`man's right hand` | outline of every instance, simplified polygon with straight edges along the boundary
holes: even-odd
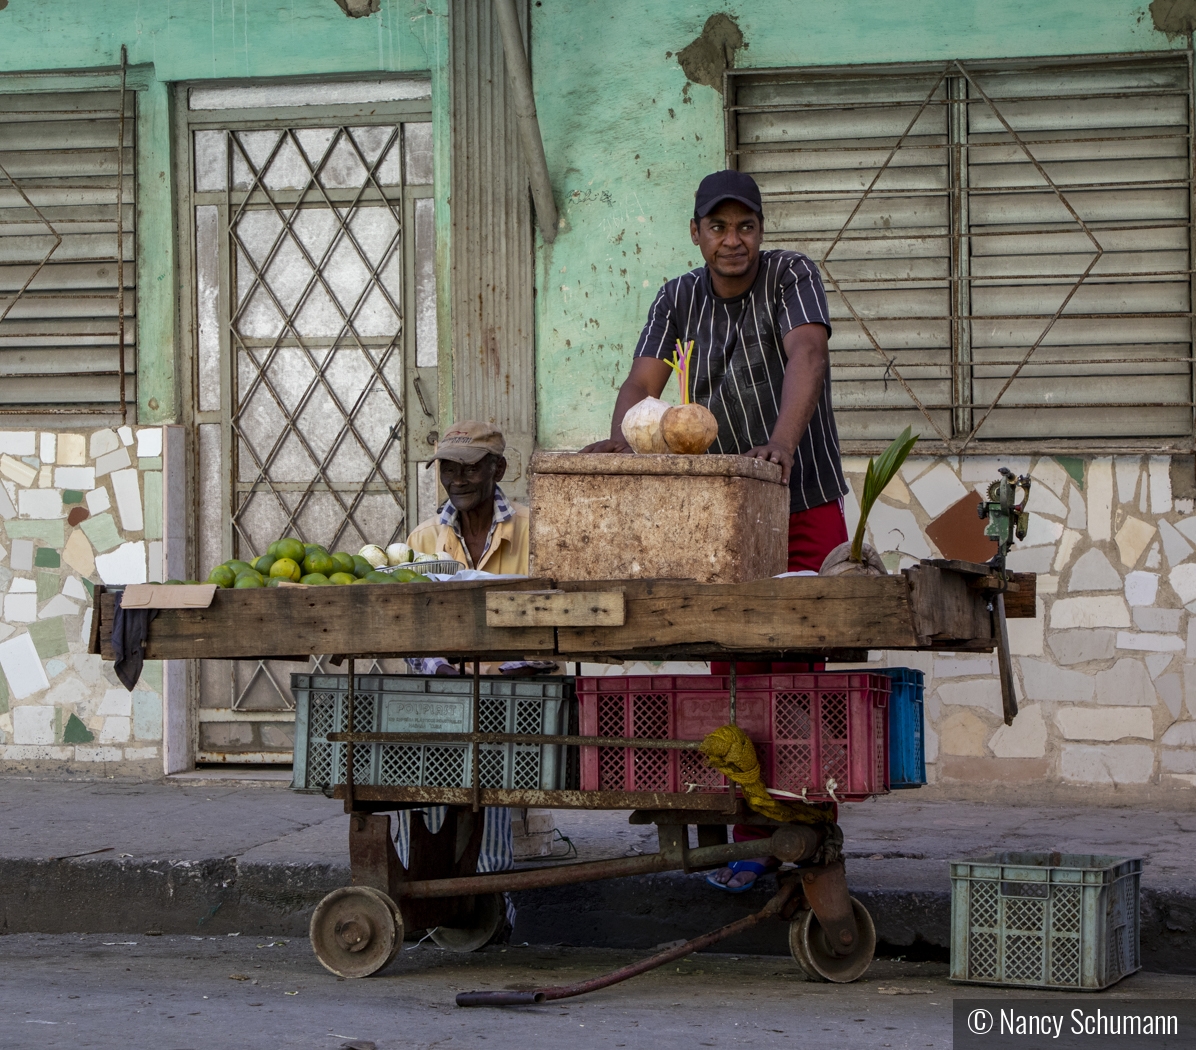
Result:
[[[624,438],[615,439],[611,438],[592,443],[581,449],[580,453],[613,453],[632,454],[633,450]]]

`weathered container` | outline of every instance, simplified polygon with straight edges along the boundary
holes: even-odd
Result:
[[[693,579],[703,583],[738,583],[777,575],[787,570],[789,489],[780,484],[781,466],[761,460],[729,455],[648,455],[539,453],[531,459],[530,495],[531,515],[530,556],[532,575],[561,580],[650,578],[657,579]]]
[[[1140,878],[1142,859],[1107,856],[1010,852],[951,862],[952,899],[951,980],[968,983],[1084,991],[1102,990],[1140,968]]]

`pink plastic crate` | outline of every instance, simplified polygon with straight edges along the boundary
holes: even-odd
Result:
[[[891,683],[887,676],[864,673],[822,673],[790,675],[742,675],[738,677],[737,723],[754,742],[767,786],[799,794],[805,789],[809,800],[842,800],[858,800],[887,792],[888,748],[886,710]],[[576,679],[582,734],[614,737],[697,740],[729,720],[727,676],[686,675],[682,676],[593,677]],[[726,791],[727,781],[708,766],[699,751],[581,747],[581,790],[618,790],[644,792]]]

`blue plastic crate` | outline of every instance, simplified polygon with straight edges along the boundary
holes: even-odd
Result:
[[[891,668],[878,671],[893,680],[889,703],[889,785],[891,790],[921,787],[926,784],[923,722],[924,676],[922,671],[910,668]]]

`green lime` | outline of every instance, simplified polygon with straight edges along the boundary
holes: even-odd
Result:
[[[354,584],[368,584],[373,582],[363,577],[354,579]]]
[[[276,540],[269,545],[266,554],[274,558],[278,558],[277,548],[279,541]]]
[[[233,570],[235,575],[239,574],[243,571],[254,568],[251,564],[241,559],[230,559],[222,563]]]
[[[352,555],[353,569],[353,574],[359,578],[364,578],[374,571],[374,568],[367,559],[360,555]]]
[[[236,578],[236,574],[233,569],[225,565],[220,565],[213,568],[209,574],[207,582],[211,583],[223,588],[229,588],[233,586]]]
[[[305,585],[311,586],[320,585],[327,585],[329,581],[328,577],[321,573],[310,573],[301,577],[299,582]]]
[[[280,577],[271,576],[266,581],[266,587],[278,587],[284,580]]]
[[[336,552],[331,555],[335,566],[336,571],[353,574],[354,570],[354,563],[352,555],[344,552]]]
[[[306,552],[304,545],[298,540],[292,538],[288,538],[277,541],[275,553],[279,559],[288,559],[298,564],[305,558]]]
[[[382,583],[391,584],[397,582],[392,575],[377,571],[373,571],[364,578],[371,583]]]
[[[354,583],[356,580],[352,573],[340,572],[334,572],[328,578],[329,583],[337,585],[348,585]]]
[[[305,556],[316,552],[320,552],[326,554],[328,553],[326,549],[323,545],[314,543],[309,543],[304,545],[305,551]]]
[[[298,582],[302,574],[299,564],[291,558],[283,557],[276,560],[272,565],[270,571],[270,576]]]
[[[183,581],[176,579],[170,579],[164,582],[167,585],[182,585]]]
[[[260,588],[264,586],[263,578],[258,573],[244,573],[235,580],[234,589]]]
[[[264,584],[265,575],[251,568],[237,573],[236,580],[239,581],[243,578],[247,577],[251,577],[255,578]]]
[[[411,569],[401,568],[391,574],[398,582],[430,582],[427,577]]]
[[[336,567],[332,558],[327,553],[316,550],[309,553],[303,563],[304,574],[319,574],[327,576],[336,571]]]
[[[267,575],[274,561],[277,560],[275,556],[268,554],[259,557],[252,563],[252,567],[261,574]]]

